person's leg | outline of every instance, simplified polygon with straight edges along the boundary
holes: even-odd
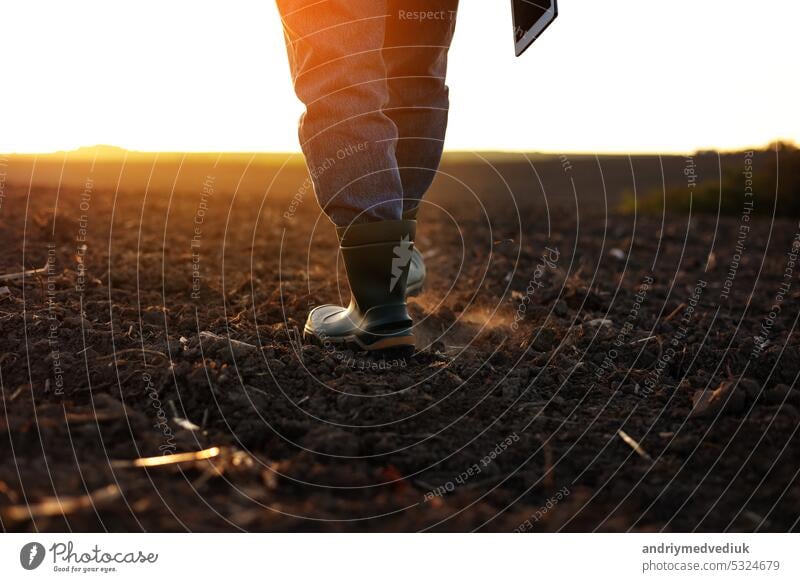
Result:
[[[387,69],[389,104],[383,109],[387,116],[393,120],[398,129],[396,156],[404,194],[404,211],[412,214],[432,182],[440,163],[448,117],[449,99],[445,79],[447,67],[447,56],[455,26],[458,0],[388,0],[389,14],[383,51]]]
[[[351,221],[366,222],[401,219],[403,190],[395,156],[397,129],[394,123],[383,111],[389,100],[383,52],[388,7],[386,0],[277,0],[282,19],[295,91],[306,107],[300,123],[299,137],[320,205],[337,226],[347,226]]]
[[[407,281],[417,221],[403,218],[403,190],[395,156],[397,129],[394,122],[382,111],[389,101],[383,50],[387,14],[386,0],[279,0],[296,92],[307,108],[301,122],[300,139],[320,203],[336,225],[351,292],[349,306],[321,305],[311,310],[304,326],[304,339],[324,346],[347,344],[367,351],[414,346],[412,323],[406,304]]]

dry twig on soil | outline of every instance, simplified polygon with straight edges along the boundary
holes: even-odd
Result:
[[[116,485],[109,485],[85,495],[74,497],[49,497],[33,505],[23,504],[11,506],[3,511],[3,519],[8,521],[17,522],[40,517],[65,516],[78,511],[107,504],[120,496],[121,492]]]
[[[629,436],[626,432],[619,428],[618,434],[622,440],[632,448],[639,456],[648,461],[652,462],[652,458],[643,448],[638,441]]]
[[[0,281],[8,281],[20,279],[29,276],[37,275],[46,272],[46,267],[36,269],[32,269],[15,273],[0,275]]]

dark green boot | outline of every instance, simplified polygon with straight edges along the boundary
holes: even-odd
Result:
[[[409,272],[407,282],[406,296],[412,296],[419,295],[423,290],[426,274],[426,270],[423,257],[420,251],[414,246],[409,267]],[[416,221],[418,211],[418,207],[411,210],[405,211],[402,218]]]
[[[412,258],[416,224],[415,220],[397,220],[353,225],[337,229],[340,240],[340,247],[346,268],[351,290],[351,301],[348,307],[325,305],[314,308],[309,314],[304,330],[304,340],[323,345],[347,345],[370,351],[409,346],[414,346],[412,323],[406,305],[407,278]]]

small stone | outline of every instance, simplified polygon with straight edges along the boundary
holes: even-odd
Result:
[[[415,381],[408,375],[404,374],[400,374],[395,377],[394,382],[397,388],[401,389],[410,387]]]
[[[748,378],[743,378],[739,380],[739,387],[744,390],[748,398],[754,400],[758,397],[762,389],[761,384],[755,380]]]
[[[551,329],[542,327],[535,330],[534,331],[531,337],[531,345],[535,351],[546,352],[552,350],[556,343],[556,333]]]
[[[314,452],[323,454],[336,455],[353,456],[358,454],[360,446],[358,438],[353,434],[337,428],[327,427],[318,427],[307,434],[304,438],[302,442],[304,446]]]
[[[502,395],[503,399],[507,400],[511,400],[515,399],[519,397],[521,391],[521,387],[519,381],[512,379],[510,379],[503,383],[502,390]]]
[[[352,394],[343,393],[337,396],[337,410],[344,412],[351,411],[357,408],[365,399],[364,399]]]
[[[778,384],[773,388],[765,392],[763,396],[766,403],[772,405],[785,403],[800,404],[800,392],[791,389],[791,387],[785,384]]]
[[[796,422],[800,417],[800,411],[794,406],[790,404],[782,404],[779,409],[779,413],[783,414],[787,416]]]
[[[746,402],[746,394],[744,390],[736,388],[736,383],[729,381],[723,381],[715,390],[697,390],[692,398],[693,406],[690,416],[695,417],[700,417],[715,416],[721,412],[730,413],[736,413],[744,410]]]
[[[304,358],[308,358],[317,360],[323,358],[323,350],[319,346],[312,344],[307,344],[302,347],[302,353]]]
[[[683,454],[691,452],[697,445],[697,440],[690,436],[679,435],[671,439],[667,446],[667,452],[674,454]]]
[[[452,309],[446,306],[441,306],[437,314],[440,319],[444,322],[448,324],[453,323],[456,318],[455,314]]]
[[[283,370],[286,366],[280,360],[276,359],[267,359],[267,365],[269,369],[273,373],[277,373]]]

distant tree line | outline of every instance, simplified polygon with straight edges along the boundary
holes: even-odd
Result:
[[[635,198],[631,192],[625,192],[621,209],[627,212],[661,213],[665,211],[677,213],[705,213],[729,215],[740,215],[746,203],[753,203],[753,214],[770,217],[774,214],[778,217],[800,217],[800,150],[796,145],[784,142],[776,142],[768,146],[765,151],[759,152],[755,163],[748,165],[748,158],[753,157],[742,151],[743,166],[736,170],[727,168],[720,179],[708,179],[696,183],[692,181],[691,166],[687,166],[687,181],[685,185],[666,189],[654,188],[647,191],[645,195]]]

